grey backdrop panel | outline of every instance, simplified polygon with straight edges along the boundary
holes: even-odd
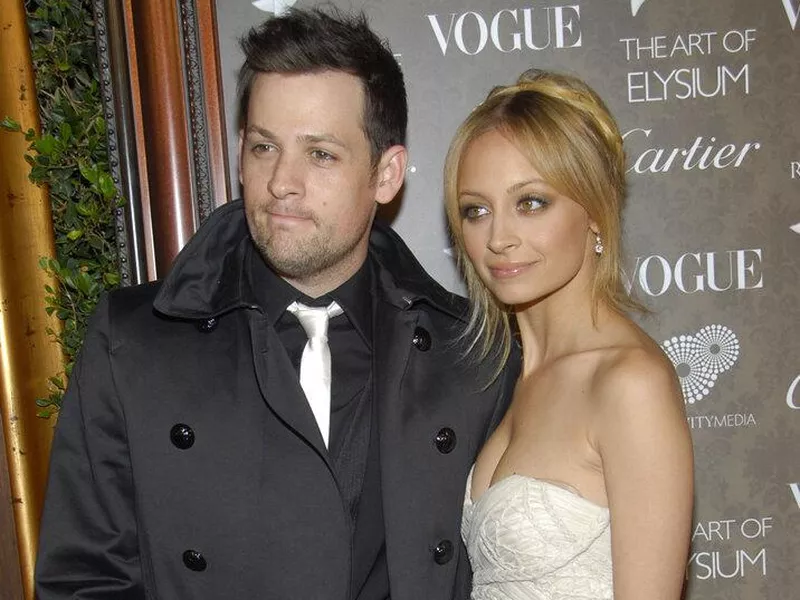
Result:
[[[795,570],[800,554],[800,265],[800,137],[799,0],[605,0],[561,2],[375,0],[337,5],[365,9],[377,31],[388,39],[406,74],[410,105],[410,163],[405,193],[395,208],[393,224],[433,276],[452,291],[464,290],[449,253],[441,196],[441,174],[444,154],[457,125],[494,85],[511,82],[524,68],[539,67],[569,72],[584,78],[608,103],[627,139],[630,195],[625,227],[626,273],[633,290],[655,313],[641,323],[663,346],[680,374],[695,445],[697,472],[695,526],[689,574],[689,600],[782,600],[798,597]],[[225,98],[230,132],[235,131],[235,75],[241,59],[235,38],[268,15],[245,0],[217,0]],[[230,135],[231,157],[236,157],[236,136]],[[255,3],[286,6],[291,0]],[[230,174],[236,182],[235,161]]]

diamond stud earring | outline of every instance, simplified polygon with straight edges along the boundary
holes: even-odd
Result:
[[[596,243],[594,247],[594,252],[595,250],[596,255],[600,256],[603,252],[604,251],[604,247],[600,236],[599,234],[600,233],[596,234]]]

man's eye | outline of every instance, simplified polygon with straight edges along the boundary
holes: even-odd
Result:
[[[253,143],[251,147],[251,151],[256,154],[262,154],[272,152],[276,150],[276,147],[272,144],[261,142],[257,143]]]
[[[485,206],[473,205],[469,205],[462,207],[461,212],[462,219],[469,220],[475,220],[489,213]]]
[[[311,152],[311,156],[316,160],[322,162],[331,162],[337,159],[336,157],[328,152],[323,150],[317,149]]]

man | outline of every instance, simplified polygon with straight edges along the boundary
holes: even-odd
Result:
[[[482,442],[504,411],[514,374],[503,374],[490,384],[492,365],[476,365],[464,358],[459,338],[467,305],[428,277],[399,238],[385,226],[372,223],[378,205],[390,202],[401,188],[406,168],[406,99],[402,73],[388,50],[369,29],[364,19],[316,11],[294,10],[255,29],[241,43],[247,59],[240,75],[239,171],[245,199],[220,208],[190,241],[163,282],[115,291],[98,305],[65,399],[54,446],[37,569],[38,598],[270,599],[405,600],[467,598],[470,574],[458,532],[466,475]],[[310,313],[324,312],[321,332],[305,328]]]

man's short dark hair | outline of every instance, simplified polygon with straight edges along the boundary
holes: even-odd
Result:
[[[251,89],[256,76],[261,73],[297,74],[330,71],[340,71],[356,76],[361,80],[364,89],[363,128],[371,147],[372,164],[376,165],[383,152],[392,145],[405,145],[407,122],[407,99],[402,71],[388,46],[370,28],[365,14],[346,15],[333,8],[327,10],[291,8],[282,16],[269,19],[259,26],[251,29],[239,42],[246,58],[238,76],[239,126],[245,128]]]

